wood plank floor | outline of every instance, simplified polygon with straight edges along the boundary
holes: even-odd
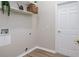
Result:
[[[67,56],[57,53],[52,53],[39,49],[37,49],[28,54],[22,57],[67,57]]]

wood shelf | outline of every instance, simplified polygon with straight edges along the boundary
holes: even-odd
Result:
[[[18,8],[12,7],[11,8],[11,12],[16,12],[17,13],[29,15],[32,15],[35,14],[26,10],[19,10]],[[37,4],[33,2],[35,1],[30,1],[24,2],[24,1],[19,3],[27,5],[31,3],[35,4]],[[0,11],[2,9],[0,5]]]
[[[17,9],[12,7],[11,10],[11,11],[19,13],[26,14],[33,15],[33,13],[28,11],[22,10]]]
[[[26,14],[33,15],[33,13],[28,11],[22,10],[16,9],[18,8],[11,7],[11,12],[22,13],[20,14],[24,14],[28,15]],[[2,9],[0,6],[0,11]]]

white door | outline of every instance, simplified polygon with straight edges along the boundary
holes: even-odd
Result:
[[[65,55],[70,56],[79,56],[79,46],[76,42],[76,40],[79,40],[79,2],[63,2],[65,3],[61,3],[57,5],[57,13],[56,26],[56,39],[55,43],[56,47],[56,51],[57,51]]]

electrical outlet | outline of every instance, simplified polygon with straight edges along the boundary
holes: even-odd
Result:
[[[29,48],[25,48],[25,51],[29,50],[27,49]]]

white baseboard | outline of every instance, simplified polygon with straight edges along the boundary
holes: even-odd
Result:
[[[47,51],[52,53],[56,53],[56,51],[45,48],[37,46],[33,48],[26,52],[24,52],[20,55],[17,57],[22,57],[27,54],[35,50],[35,49],[39,49]]]
[[[45,48],[38,46],[36,48],[47,51],[53,53],[58,53],[56,51]]]
[[[36,48],[37,50],[37,47],[33,47],[35,48],[32,48],[26,52],[24,52],[17,57],[22,57],[27,54],[35,50]]]

